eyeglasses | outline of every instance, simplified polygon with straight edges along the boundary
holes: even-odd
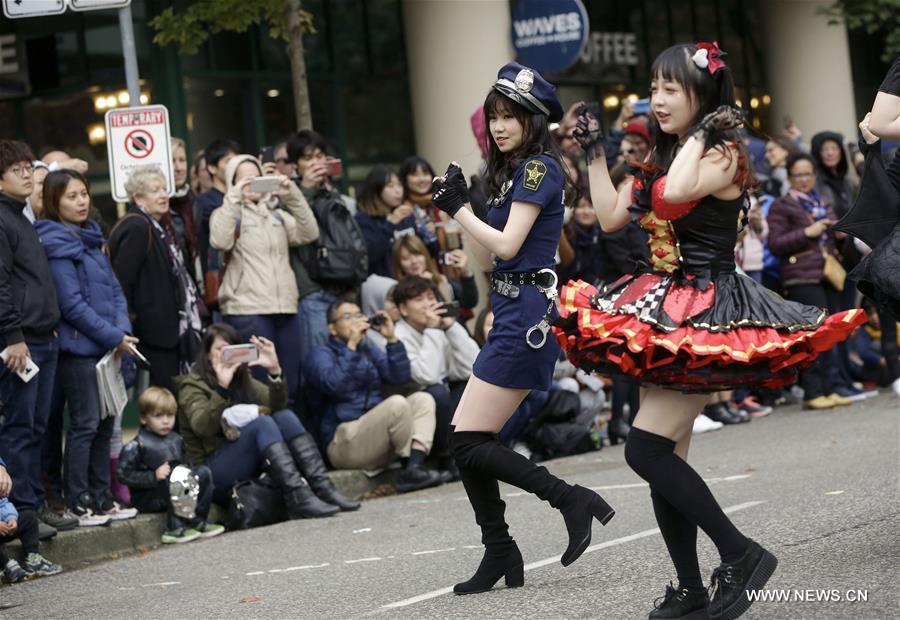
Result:
[[[31,175],[34,171],[34,167],[30,165],[23,166],[25,167],[15,166],[8,169],[8,170],[18,177],[25,178]]]
[[[340,321],[353,320],[357,319],[364,318],[365,315],[361,312],[349,313],[350,312],[335,317],[335,322]]]

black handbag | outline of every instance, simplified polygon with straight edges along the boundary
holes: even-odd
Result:
[[[233,486],[226,525],[228,530],[248,529],[277,523],[287,519],[287,512],[281,491],[269,478],[264,477],[238,482]]]

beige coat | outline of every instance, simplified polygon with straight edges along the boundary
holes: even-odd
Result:
[[[232,182],[238,165],[243,161],[253,160],[252,156],[237,156],[230,161],[226,173],[227,191],[222,206],[213,211],[210,220],[210,244],[217,249],[232,253],[219,292],[219,302],[223,315],[277,314],[297,312],[298,292],[295,277],[289,262],[289,247],[309,243],[318,239],[319,231],[314,215],[299,189],[292,182],[288,193],[279,198],[284,208],[275,209],[279,201],[273,198],[255,203],[244,197]],[[238,218],[240,218],[240,237],[234,239]]]

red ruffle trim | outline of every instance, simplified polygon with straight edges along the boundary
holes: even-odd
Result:
[[[769,387],[781,387],[794,380],[794,370],[810,365],[818,355],[849,337],[855,328],[867,322],[865,313],[858,309],[831,315],[815,330],[802,330],[791,333],[768,327],[740,327],[721,332],[713,332],[687,326],[666,334],[630,314],[612,314],[595,309],[590,302],[597,289],[581,280],[565,285],[562,290],[561,318],[552,329],[570,359],[576,366],[592,370],[607,368],[655,383],[688,389],[705,387],[712,383],[720,387],[754,384]]]

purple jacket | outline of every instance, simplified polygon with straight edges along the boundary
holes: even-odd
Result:
[[[769,227],[768,244],[771,253],[781,259],[780,272],[782,284],[786,286],[801,284],[817,284],[823,280],[824,258],[820,248],[819,239],[809,239],[803,230],[812,223],[809,214],[798,201],[789,194],[775,200],[766,219]],[[829,253],[836,254],[834,233],[830,230],[826,232],[827,238],[825,248]],[[838,221],[832,209],[828,204],[826,217],[833,222]]]

